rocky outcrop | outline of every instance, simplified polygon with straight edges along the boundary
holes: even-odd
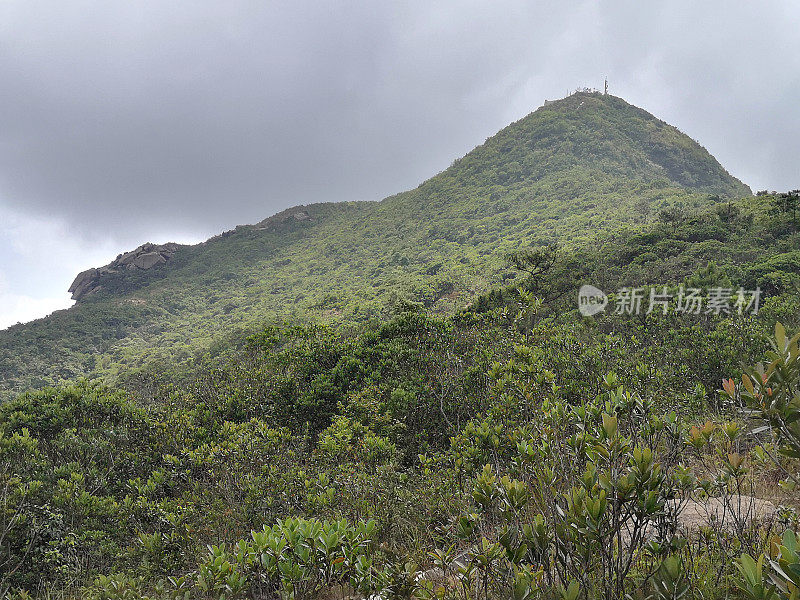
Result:
[[[116,259],[106,266],[99,268],[92,268],[79,273],[68,290],[72,295],[73,300],[79,300],[102,289],[104,280],[114,276],[118,276],[128,271],[147,270],[159,265],[167,263],[172,257],[179,247],[177,243],[158,244],[146,243],[132,251],[118,255]]]
[[[98,269],[94,268],[91,268],[78,274],[68,290],[72,294],[72,298],[76,300],[86,295],[93,286],[98,274]]]

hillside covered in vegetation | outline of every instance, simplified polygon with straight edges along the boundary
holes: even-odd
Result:
[[[777,567],[767,569],[740,557],[768,554],[777,534],[796,530],[798,375],[797,337],[789,342],[779,321],[800,329],[798,291],[771,291],[758,314],[679,314],[674,311],[581,318],[565,297],[542,301],[533,291],[563,286],[565,257],[537,276],[521,273],[515,285],[488,291],[466,310],[441,317],[419,306],[399,306],[394,317],[351,327],[281,325],[218,346],[192,363],[168,363],[129,373],[115,389],[85,381],[29,392],[0,404],[0,476],[2,495],[0,590],[27,590],[37,597],[117,599],[382,597],[387,598],[486,598],[747,597],[743,590],[787,584]],[[797,282],[797,273],[769,269],[788,262],[778,255],[737,277]],[[728,271],[712,264],[687,277],[686,285],[730,285]],[[790,532],[775,559],[798,565]],[[764,376],[748,367],[765,358],[773,364]],[[635,237],[625,237],[618,257],[635,250]],[[669,261],[651,260],[650,270],[670,272]],[[593,274],[614,270],[608,262]]]
[[[752,193],[687,136],[616,97],[581,93],[547,105],[502,131],[420,187],[376,203],[326,204],[295,208],[195,246],[174,248],[154,267],[92,273],[93,290],[68,311],[1,333],[5,401],[0,401],[0,598],[123,600],[225,599],[544,600],[793,599],[800,588],[800,499],[800,333],[800,193]],[[605,309],[590,317],[579,312],[578,288],[585,283],[607,292]]]
[[[111,380],[120,372],[148,360],[187,359],[233,331],[248,331],[267,320],[290,318],[363,322],[381,315],[398,302],[417,302],[438,312],[448,312],[469,303],[474,294],[501,283],[510,275],[505,257],[518,249],[557,242],[567,248],[590,247],[598,236],[619,231],[623,226],[651,223],[666,208],[687,213],[727,199],[749,196],[750,190],[726,172],[713,157],[690,138],[646,112],[612,96],[578,93],[543,107],[505,129],[419,187],[376,203],[322,204],[291,209],[252,226],[241,226],[194,247],[178,247],[167,264],[107,277],[98,292],[81,299],[75,307],[44,319],[0,332],[0,375],[3,389],[15,391],[93,373]]]

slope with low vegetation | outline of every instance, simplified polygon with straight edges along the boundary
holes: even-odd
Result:
[[[243,226],[196,246],[179,248],[167,264],[106,279],[100,292],[85,297],[75,307],[39,321],[0,332],[0,372],[5,390],[19,390],[94,372],[108,378],[147,359],[189,358],[232,330],[250,329],[256,324],[276,317],[364,322],[402,301],[418,302],[437,310],[449,311],[467,303],[474,293],[499,283],[508,275],[504,255],[519,248],[557,241],[569,247],[591,245],[597,235],[617,231],[624,225],[652,221],[662,209],[693,210],[728,197],[739,198],[751,194],[747,187],[727,173],[704,149],[669,125],[618,98],[596,94],[576,94],[543,107],[497,134],[446,170],[415,189],[375,203],[322,204],[295,208],[253,226]]]

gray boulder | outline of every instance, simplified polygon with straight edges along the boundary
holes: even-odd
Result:
[[[162,264],[167,262],[165,258],[158,252],[149,252],[137,256],[133,262],[134,265],[140,269],[149,269],[158,264]]]
[[[67,291],[74,294],[77,290],[95,278],[99,270],[95,268],[91,268],[78,274]]]

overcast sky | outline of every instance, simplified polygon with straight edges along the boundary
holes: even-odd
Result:
[[[606,75],[612,92],[672,123],[707,147],[730,172],[756,190],[800,188],[800,52],[797,45],[800,5],[796,0],[751,2],[721,1],[650,2],[632,1],[351,2],[240,0],[75,1],[0,0],[0,328],[71,305],[66,290],[78,270],[103,264],[145,241],[196,242],[238,224],[255,222],[289,206],[320,201],[377,200],[420,183],[512,121],[579,86],[601,87]]]

